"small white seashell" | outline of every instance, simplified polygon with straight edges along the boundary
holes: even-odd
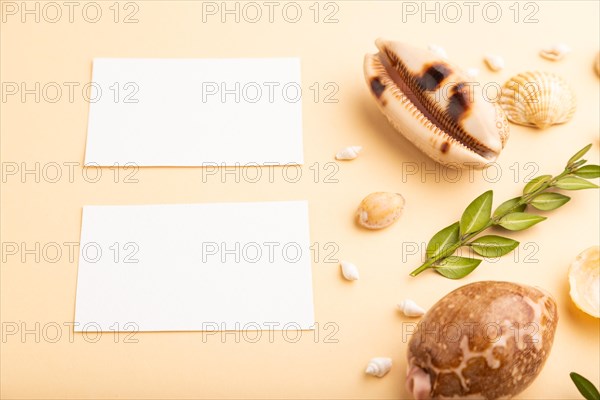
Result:
[[[425,315],[425,310],[414,302],[414,300],[406,299],[401,301],[398,305],[398,307],[403,314],[408,317],[419,317]]]
[[[472,68],[467,68],[465,72],[470,77],[475,78],[479,75],[480,71],[478,68],[476,68],[470,67]]]
[[[567,45],[563,43],[557,43],[540,51],[540,56],[548,60],[553,61],[558,61],[564,58],[567,54],[571,52],[571,48]]]
[[[377,357],[370,360],[365,371],[369,375],[375,376],[380,378],[387,374],[390,370],[392,366],[392,362],[391,358],[383,357]]]
[[[442,58],[447,59],[448,57],[447,53],[444,48],[435,44],[429,44],[428,47],[429,50],[437,55]]]
[[[341,261],[340,264],[342,272],[343,275],[345,279],[351,281],[358,280],[359,278],[359,273],[357,267],[353,264],[345,261]]]
[[[338,160],[351,160],[355,159],[362,150],[362,146],[350,146],[343,149],[339,152],[337,153],[335,158]]]
[[[489,54],[484,57],[484,60],[488,68],[492,71],[496,72],[502,70],[505,66],[505,62],[503,58],[497,55]]]

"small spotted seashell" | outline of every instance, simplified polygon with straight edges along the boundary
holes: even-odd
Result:
[[[408,317],[419,317],[425,314],[425,310],[414,302],[414,300],[406,299],[401,301],[398,305],[398,307],[403,314]]]
[[[571,52],[571,48],[563,43],[557,43],[540,51],[540,56],[548,60],[553,61],[558,61],[564,58],[567,54]]]
[[[359,278],[359,273],[357,267],[353,264],[345,261],[341,261],[340,264],[342,272],[343,277],[347,280],[351,281],[358,280]]]
[[[343,149],[339,152],[337,153],[335,158],[338,160],[351,160],[355,159],[362,150],[362,146],[350,146]]]
[[[390,225],[400,218],[405,202],[403,196],[397,193],[379,192],[375,192],[370,194],[362,200],[356,212],[357,222],[362,226],[369,229],[381,229]]]
[[[503,58],[497,55],[489,54],[487,55],[486,55],[484,59],[485,63],[490,70],[496,72],[500,71],[500,70],[504,69],[505,65],[505,62]]]
[[[377,357],[370,360],[365,371],[366,374],[374,376],[381,378],[389,372],[392,366],[392,362],[391,358],[381,357]]]

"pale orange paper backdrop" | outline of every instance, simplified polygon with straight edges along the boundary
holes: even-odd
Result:
[[[437,230],[457,219],[468,202],[487,189],[495,189],[495,204],[518,194],[526,179],[534,174],[559,172],[570,155],[589,142],[595,144],[588,159],[598,162],[599,81],[591,66],[598,50],[598,2],[562,1],[520,3],[500,2],[483,12],[485,2],[474,8],[473,23],[469,22],[469,8],[458,2],[463,17],[456,23],[456,10],[439,2],[439,25],[434,14],[422,14],[421,2],[310,2],[258,4],[262,14],[257,21],[256,7],[239,3],[239,19],[221,12],[221,2],[155,1],[76,3],[70,23],[68,7],[59,2],[60,18],[48,3],[27,2],[29,8],[39,7],[39,21],[22,11],[22,2],[3,1],[1,30],[2,130],[2,242],[50,249],[49,243],[59,243],[64,254],[53,264],[54,253],[25,256],[4,251],[1,272],[1,394],[3,398],[241,398],[395,399],[409,396],[404,387],[406,340],[414,322],[399,315],[394,305],[403,298],[411,298],[427,308],[455,287],[478,280],[507,280],[541,286],[554,294],[559,306],[560,320],[552,353],[538,379],[519,398],[536,399],[580,398],[567,374],[575,370],[599,384],[599,322],[574,308],[568,297],[567,267],[580,251],[599,242],[599,191],[573,192],[573,200],[533,229],[511,235],[522,242],[517,252],[494,262],[484,262],[472,275],[460,281],[450,281],[429,272],[412,279],[407,274],[420,263],[421,255],[415,253]],[[65,242],[78,242],[83,204],[146,204],[282,200],[308,199],[310,210],[311,240],[314,244],[313,275],[317,331],[287,334],[265,332],[257,341],[254,333],[206,336],[201,333],[136,333],[128,344],[125,335],[104,334],[93,344],[94,335],[69,337],[75,302],[77,260],[70,261]],[[131,170],[103,169],[99,181],[91,184],[96,171],[90,171],[87,181],[82,175],[88,107],[80,88],[90,80],[93,57],[266,57],[299,56],[302,62],[305,163],[298,183],[287,182],[278,168],[271,183],[266,170],[257,183],[250,182],[257,171],[241,168],[239,182],[233,174],[207,176],[201,168],[143,168],[134,175],[138,183],[124,183]],[[579,108],[571,123],[542,131],[513,126],[511,138],[497,164],[486,172],[456,175],[435,165],[394,133],[369,96],[362,74],[363,53],[375,51],[373,41],[379,36],[408,41],[416,45],[439,44],[460,66],[481,68],[480,81],[502,83],[512,74],[533,68],[557,72],[570,80],[578,98]],[[373,191],[402,192],[407,202],[403,218],[389,229],[372,233],[355,227],[352,216],[361,198]],[[392,356],[395,366],[382,380],[364,375],[365,365],[372,356]],[[565,60],[554,64],[537,56],[539,49],[555,42],[567,42],[574,50]],[[330,164],[336,151],[350,144],[364,145],[364,153],[354,162]],[[347,259],[360,267],[361,280],[350,284],[342,279],[335,259]],[[484,53],[502,54],[508,67],[500,73],[490,73],[481,62]],[[6,94],[24,82],[29,89],[40,83],[40,99]],[[40,162],[40,183],[34,175],[5,175],[16,168],[33,168]],[[68,97],[68,81],[77,83],[72,103]],[[72,180],[64,163],[76,163]],[[56,103],[53,83],[64,90]],[[55,168],[57,162],[62,176],[55,184]],[[502,13],[496,23],[491,22],[498,7]],[[94,21],[96,8],[103,12],[98,22]],[[298,7],[303,14],[292,24]],[[23,328],[34,332],[21,337]]]

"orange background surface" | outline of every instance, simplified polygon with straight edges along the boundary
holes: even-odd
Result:
[[[40,162],[40,181],[32,174],[3,176],[1,206],[2,242],[24,243],[29,246],[79,241],[82,205],[151,204],[308,199],[310,211],[311,240],[321,250],[312,264],[317,330],[303,332],[295,343],[294,333],[266,335],[253,344],[254,333],[204,336],[201,332],[175,333],[136,333],[129,344],[125,334],[105,333],[93,344],[94,335],[72,334],[78,259],[70,261],[65,246],[58,262],[6,254],[1,269],[1,394],[3,398],[250,398],[389,399],[409,397],[404,388],[407,333],[415,322],[399,315],[394,305],[407,297],[428,308],[443,295],[466,283],[483,280],[507,280],[544,287],[556,297],[560,318],[553,350],[541,375],[519,398],[552,399],[580,398],[568,375],[573,370],[600,384],[599,322],[574,308],[568,296],[567,267],[579,252],[599,242],[599,191],[572,192],[572,201],[530,230],[509,235],[522,242],[517,251],[495,262],[485,262],[467,278],[453,282],[428,271],[413,279],[407,274],[421,262],[421,255],[409,250],[422,247],[437,230],[457,219],[468,202],[487,189],[494,189],[496,203],[517,195],[531,174],[559,173],[569,156],[589,142],[595,144],[588,159],[598,162],[599,113],[598,79],[592,67],[599,45],[598,2],[558,1],[519,3],[517,16],[512,2],[498,2],[502,13],[498,23],[487,22],[481,13],[485,3],[476,8],[471,23],[464,5],[460,22],[444,21],[456,15],[439,2],[440,23],[434,23],[435,15],[402,13],[406,2],[298,2],[303,14],[297,23],[286,22],[281,11],[287,2],[280,2],[269,23],[268,10],[260,1],[263,17],[253,24],[254,14],[236,16],[203,15],[203,1],[147,1],[121,2],[116,23],[113,1],[97,1],[103,15],[96,24],[84,20],[82,11],[87,2],[78,3],[70,23],[66,5],[58,22],[50,7],[37,23],[33,15],[22,15],[21,2],[2,1],[0,74],[3,83],[25,83],[28,88],[55,82],[65,90],[57,102],[49,91],[37,103],[31,94],[23,102],[18,94],[1,99],[1,150],[3,172],[15,165],[31,169]],[[272,183],[266,174],[256,183],[220,174],[204,178],[202,168],[142,168],[134,175],[138,183],[124,183],[126,171],[104,168],[98,183],[87,182],[82,173],[89,105],[79,89],[90,80],[93,57],[273,57],[298,55],[302,62],[305,163],[300,181],[288,183],[277,170]],[[512,136],[493,170],[460,175],[440,168],[395,134],[372,100],[362,77],[363,54],[375,51],[373,40],[379,36],[408,41],[421,47],[433,42],[444,47],[452,60],[462,66],[481,68],[480,81],[502,83],[514,73],[537,69],[556,72],[570,80],[580,105],[571,123],[542,131],[512,126]],[[361,198],[373,191],[402,192],[407,202],[402,219],[389,229],[373,232],[356,227],[352,216]],[[394,362],[393,370],[382,379],[364,376],[365,363],[373,356],[390,356]],[[556,42],[567,42],[574,50],[564,61],[554,63],[539,58],[538,50]],[[363,145],[364,153],[354,162],[330,164],[336,151],[350,144]],[[360,267],[361,279],[353,284],[343,280],[334,259],[347,259]],[[488,52],[504,56],[507,66],[499,74],[487,71],[481,59]],[[49,166],[61,164],[62,178],[52,184]],[[71,102],[64,82],[78,82]],[[72,180],[64,163],[76,163]],[[323,101],[333,86],[335,103]],[[310,87],[316,83],[321,90],[318,100]],[[137,22],[123,23],[129,13]],[[38,331],[21,337],[24,329]],[[88,5],[87,17],[96,18]]]

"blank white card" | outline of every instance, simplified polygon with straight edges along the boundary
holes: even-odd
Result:
[[[116,59],[100,58],[94,60],[93,68],[85,161],[86,165],[108,166],[133,164],[139,166],[214,166],[303,164],[300,62],[299,58],[213,59]]]
[[[284,202],[192,204],[186,205],[99,206],[84,206],[83,214],[77,287],[75,321],[75,331],[91,331],[129,330],[146,331],[283,330],[312,329],[314,320],[307,203],[303,201]]]

